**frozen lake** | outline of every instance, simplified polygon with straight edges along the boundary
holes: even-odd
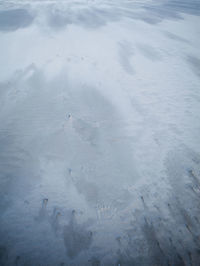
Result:
[[[200,0],[194,0],[32,0],[1,0],[0,5],[0,266],[7,266],[141,266],[196,266],[200,265]]]

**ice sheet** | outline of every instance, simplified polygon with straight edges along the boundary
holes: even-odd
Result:
[[[59,265],[151,265],[199,265],[200,257],[200,110],[200,6],[198,0],[135,0],[131,1],[113,0],[82,0],[77,1],[67,0],[8,1],[2,0],[0,4],[0,197],[0,265],[54,266]]]

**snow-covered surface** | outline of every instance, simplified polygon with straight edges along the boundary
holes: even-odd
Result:
[[[153,265],[191,265],[198,266],[200,261],[200,48],[200,5],[198,0],[99,0],[61,1],[57,0],[15,1],[1,0],[0,5],[0,204],[0,265],[48,266],[65,265]]]

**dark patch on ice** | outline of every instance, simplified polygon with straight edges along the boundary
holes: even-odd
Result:
[[[200,77],[200,59],[194,56],[190,55],[187,57],[187,60],[189,63],[193,72],[198,76]]]
[[[101,261],[97,258],[96,257],[92,257],[88,262],[89,262],[89,265],[94,266],[100,266],[101,265]]]
[[[155,24],[160,22],[165,19],[175,20],[182,19],[181,15],[174,9],[174,10],[169,8],[168,10],[164,4],[160,3],[156,4],[153,3],[152,5],[150,4],[146,6],[144,6],[144,8],[146,11],[146,15],[152,19],[149,21],[147,20],[145,21],[151,24]]]
[[[61,29],[71,24],[77,24],[83,27],[92,28],[90,29],[95,29],[98,27],[105,25],[105,21],[98,13],[93,10],[89,8],[83,8],[79,10],[60,10],[56,9],[50,10],[49,14],[48,15],[48,21],[50,26],[56,29]]]
[[[89,122],[85,121],[82,119],[73,119],[72,123],[75,130],[81,137],[84,141],[89,141],[92,145],[96,139],[98,135],[98,131],[97,131],[96,127]]]
[[[173,40],[189,44],[191,43],[186,39],[175,34],[168,31],[163,31],[163,34],[169,38]]]
[[[41,221],[47,218],[48,214],[47,213],[47,209],[48,199],[46,198],[42,200],[42,206],[40,210],[39,211],[38,217],[36,217],[37,222],[38,221]]]
[[[91,28],[95,28],[94,29],[98,27],[106,25],[105,20],[92,10],[89,10],[89,9],[84,12],[79,13],[77,17],[78,24],[81,25]]]
[[[154,21],[156,23],[160,22],[165,19],[175,20],[179,19],[183,19],[181,13],[200,15],[200,4],[198,0],[194,0],[190,1],[186,0],[180,0],[176,1],[170,0],[164,0],[158,2],[154,1],[148,4],[149,3],[143,5],[143,7],[146,11],[147,12],[147,16],[150,16]]]
[[[126,72],[131,75],[134,74],[134,70],[132,65],[131,63],[131,59],[134,54],[134,51],[132,46],[129,42],[125,41],[119,43],[119,61],[121,65]]]
[[[10,10],[1,10],[0,13],[0,31],[14,31],[20,28],[24,28],[30,25],[33,21],[34,17],[25,9],[12,9]]]
[[[199,228],[199,210],[200,212],[199,204],[200,194],[199,185],[200,179],[199,164],[199,160],[200,156],[192,150],[184,146],[182,146],[171,152],[168,157],[166,163],[167,173],[170,184],[171,184],[172,192],[171,202],[168,205],[169,211],[174,220],[174,224],[179,225],[179,229],[176,233],[181,240],[179,240],[180,244],[184,246],[184,250],[190,248],[190,253],[192,254],[193,260],[199,259],[199,255],[197,255],[196,250],[200,248],[199,237],[200,233]],[[183,241],[183,233],[184,234],[185,244]],[[191,259],[190,258],[187,254],[187,259]],[[182,256],[186,257],[186,254],[182,255]]]
[[[150,224],[146,218],[144,224],[142,227],[143,232],[148,244],[149,262],[149,264],[154,265],[167,265],[167,260],[163,251],[161,248],[159,241],[156,234],[156,230],[154,228],[153,224]]]
[[[139,3],[138,1],[135,3],[125,1],[115,4],[109,3],[104,6],[92,5],[80,5],[75,9],[75,4],[71,7],[62,6],[62,9],[54,3],[53,5],[45,3],[47,22],[49,26],[57,30],[63,29],[68,25],[74,24],[91,29],[95,29],[103,26],[110,22],[117,21],[126,18],[143,21],[150,24],[156,24],[165,19],[183,19],[181,13],[200,15],[200,5],[198,0],[187,1],[187,0],[179,1],[165,0],[157,2],[155,1],[144,3]],[[20,8],[18,9],[13,9],[0,11],[0,31],[10,31],[29,26],[35,17],[26,9]]]
[[[63,235],[64,239],[64,243],[67,251],[67,255],[71,258],[77,257],[82,251],[89,249],[90,246],[92,242],[92,232],[88,230],[83,226],[82,225],[77,223],[76,218],[76,212],[74,211],[72,211],[71,217],[70,221],[68,225],[64,226]]]
[[[20,262],[21,260],[20,256],[17,256],[15,259],[14,265],[16,266],[20,266],[22,264]]]
[[[72,24],[73,22],[72,18],[72,14],[65,12],[64,12],[60,10],[54,9],[52,10],[48,10],[48,22],[51,27],[57,29],[61,29],[68,25],[68,24]]]
[[[57,236],[58,231],[59,233],[60,227],[60,217],[62,214],[60,210],[58,209],[60,208],[54,207],[53,212],[50,218],[50,222],[53,230],[54,230],[54,231]]]
[[[1,121],[0,144],[0,166],[1,164],[0,178],[1,182],[0,189],[1,198],[0,205],[1,215],[8,208],[11,206],[14,201],[16,195],[20,195],[22,198],[28,192],[23,189],[32,183],[31,182],[35,179],[26,179],[27,175],[33,176],[33,168],[29,166],[33,163],[33,161],[29,162],[30,158],[28,153],[16,142],[16,138],[15,133],[11,134],[10,128],[12,128],[12,125],[6,125],[6,122]]]
[[[103,7],[98,7],[97,5],[91,6],[87,5],[83,6],[80,5],[79,8],[65,8],[61,9],[55,8],[47,8],[47,18],[49,26],[55,29],[62,29],[69,25],[73,24],[77,25],[91,29],[95,29],[103,26],[110,22],[118,21],[124,18],[130,18],[128,19],[139,20],[151,24],[156,24],[160,22],[165,19],[170,19],[172,20],[183,19],[180,13],[199,14],[200,6],[198,0],[194,0],[189,3],[188,1],[184,0],[184,4],[181,0],[173,2],[172,0],[165,1],[160,1],[158,4],[155,0],[150,3],[143,3],[135,2],[137,3],[127,2],[116,4],[109,3]]]
[[[88,202],[93,204],[97,203],[97,202],[99,198],[99,190],[97,186],[96,186],[94,182],[90,182],[81,178],[76,183],[76,187],[79,193],[84,195],[86,199]]]
[[[169,180],[172,186],[176,193],[180,196],[180,193],[184,193],[181,195],[185,195],[186,183],[190,182],[192,186],[196,186],[197,182],[194,178],[195,172],[197,172],[198,174],[200,162],[199,161],[200,155],[195,152],[192,150],[183,146],[184,147],[179,147],[177,150],[170,152],[168,157],[166,161],[167,172]]]
[[[175,0],[177,1],[171,0],[163,0],[163,1],[161,4],[163,13],[167,11],[168,12],[172,11],[171,12],[191,14],[196,15],[200,15],[200,2],[197,0],[189,0],[191,1],[185,0]]]
[[[8,252],[6,247],[4,246],[0,246],[0,265],[4,266],[5,265],[6,266],[7,265],[8,257]]]
[[[143,55],[144,56],[150,60],[153,61],[160,61],[162,58],[159,52],[158,51],[157,52],[155,48],[149,45],[145,44],[139,44],[141,43],[137,44],[137,47],[139,50]]]

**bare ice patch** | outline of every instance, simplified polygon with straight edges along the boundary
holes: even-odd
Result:
[[[24,9],[13,9],[9,10],[1,10],[0,13],[0,31],[12,31],[16,30],[20,28],[24,28],[29,26],[33,21],[34,16],[30,14],[28,10]]]

